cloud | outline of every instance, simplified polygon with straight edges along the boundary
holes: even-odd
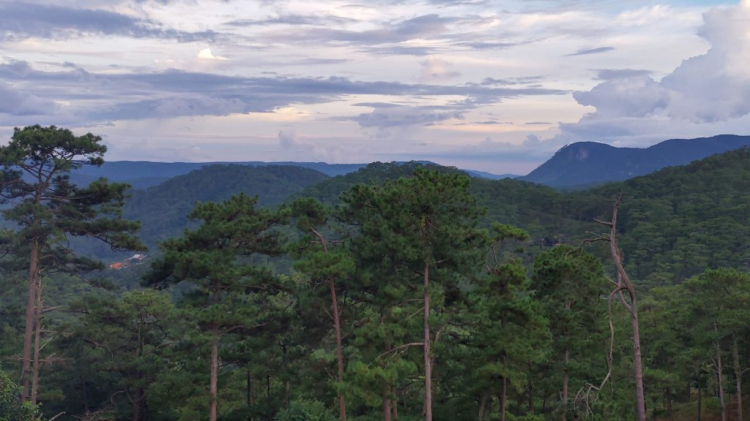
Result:
[[[426,0],[430,3],[439,6],[447,7],[460,6],[483,6],[489,4],[489,0]]]
[[[325,146],[315,143],[304,141],[299,139],[295,130],[290,128],[284,128],[279,131],[278,135],[280,148],[293,159],[305,161],[319,160],[330,163],[341,162],[341,149],[335,146]]]
[[[750,6],[742,5],[736,7],[714,8],[704,14],[704,23],[697,33],[710,44],[710,49],[704,54],[684,60],[674,71],[657,82],[648,71],[632,70],[599,71],[597,76],[602,82],[589,91],[575,92],[574,97],[580,104],[594,107],[595,111],[586,115],[576,123],[560,125],[561,133],[557,140],[566,142],[592,140],[610,143],[633,145],[676,137],[691,137],[723,133],[747,132],[747,126],[743,127],[750,119],[750,75],[747,71],[750,56]]]
[[[284,14],[260,19],[239,19],[226,22],[225,25],[241,27],[256,26],[291,25],[297,27],[301,25],[312,26],[326,26],[341,25],[358,22],[352,18],[344,17],[333,15],[311,15],[289,14]]]
[[[421,157],[418,159],[444,159],[448,158],[464,162],[495,162],[525,164],[524,167],[528,167],[528,164],[535,164],[549,157],[549,154],[553,151],[545,147],[545,143],[540,141],[536,136],[532,134],[520,145],[508,142],[496,141],[490,137],[486,137],[483,141],[465,145],[459,148],[451,148],[440,151],[426,151],[414,155]]]
[[[420,47],[397,45],[379,45],[377,46],[369,46],[359,49],[362,51],[368,53],[380,55],[392,55],[423,56],[434,54],[440,49],[433,47],[428,47],[418,46]]]
[[[431,57],[419,63],[421,67],[421,71],[418,80],[426,82],[440,82],[445,81],[459,77],[462,73],[452,70],[453,64],[441,59],[433,57]]]
[[[288,148],[294,146],[297,142],[297,136],[295,131],[291,129],[283,129],[279,131],[278,135],[280,146],[283,148]]]
[[[4,84],[0,83],[0,114],[7,114],[11,116],[32,116],[52,114],[57,110],[58,106],[54,102],[23,91],[16,90],[11,87]]]
[[[569,54],[566,56],[578,56],[604,53],[612,51],[616,48],[608,46],[607,46],[603,47],[602,47],[583,49],[579,50],[574,53]]]
[[[213,54],[210,48],[206,48],[199,51],[198,55],[197,53],[197,58],[208,60],[218,60],[223,61],[228,60],[227,58],[213,55]]]
[[[267,33],[263,36],[270,41],[289,43],[317,43],[324,42],[349,43],[363,45],[373,45],[395,43],[401,43],[412,40],[432,38],[448,32],[446,25],[455,19],[447,18],[434,14],[428,14],[392,23],[386,23],[375,29],[360,31],[324,28],[300,28],[294,31],[288,31]]]
[[[501,79],[497,79],[489,77],[485,78],[481,83],[483,85],[499,85],[504,86],[521,85],[533,83],[537,83],[543,80],[543,76],[524,76],[520,77]]]
[[[45,71],[36,69],[24,62],[12,61],[0,65],[0,78],[21,86],[30,94],[53,101],[75,101],[77,114],[84,124],[101,121],[134,120],[185,116],[241,114],[251,112],[268,112],[292,104],[326,103],[357,95],[416,96],[450,97],[450,102],[446,107],[457,112],[510,98],[532,95],[562,95],[565,91],[530,87],[494,87],[475,84],[464,85],[410,84],[395,82],[357,81],[342,77],[323,78],[270,76],[258,77],[229,76],[214,74],[171,70],[160,72],[103,73],[89,72],[76,65],[63,65],[63,71]],[[363,127],[373,127],[382,116],[360,117]],[[464,98],[457,101],[453,97]]]
[[[624,79],[636,77],[646,76],[650,76],[653,72],[648,70],[626,69],[601,69],[597,71],[596,78],[600,80]]]
[[[463,119],[464,117],[462,112],[454,110],[436,110],[429,107],[419,107],[397,106],[399,107],[377,108],[370,113],[364,113],[350,119],[355,121],[362,127],[384,129],[397,127],[434,125],[452,119]]]
[[[573,96],[580,105],[592,106],[596,108],[598,116],[603,118],[616,117],[646,117],[666,107],[670,100],[670,94],[665,88],[648,76],[636,76],[634,77],[615,79],[599,84],[590,91],[575,92]]]
[[[122,36],[136,38],[157,38],[172,39],[182,42],[190,42],[216,39],[219,35],[214,31],[188,32],[163,28],[156,22],[105,10],[95,9],[83,9],[53,5],[48,5],[16,1],[0,4],[0,40],[15,41],[31,38],[62,39],[86,36]]]

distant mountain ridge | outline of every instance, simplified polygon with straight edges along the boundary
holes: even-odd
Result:
[[[208,166],[217,165],[237,165],[251,167],[262,167],[273,166],[296,167],[312,170],[332,177],[356,171],[367,164],[330,164],[322,162],[263,162],[259,161],[237,162],[209,162],[199,163],[177,162],[127,161],[108,161],[100,167],[85,166],[72,173],[72,180],[78,184],[86,184],[100,177],[106,178],[111,182],[127,182],[137,189],[143,189],[156,186],[172,178],[184,175]]]
[[[195,206],[196,202],[220,202],[239,194],[258,197],[258,207],[275,207],[291,196],[310,186],[324,182],[331,177],[317,171],[299,166],[278,166],[274,165],[262,166],[215,164],[201,167],[188,173],[170,178],[158,185],[132,191],[123,208],[123,215],[125,219],[141,221],[139,236],[152,251],[157,250],[157,242],[180,235],[185,228],[192,226],[187,216]],[[79,252],[112,262],[124,259],[133,253],[112,252],[105,243],[77,239],[73,244]]]
[[[239,165],[253,167],[280,166],[305,168],[316,171],[331,177],[353,173],[367,166],[365,163],[345,164],[331,164],[323,162],[266,162],[258,161],[236,162],[212,162],[198,163],[176,162],[171,163],[144,161],[108,161],[101,167],[86,166],[73,172],[71,178],[77,185],[85,185],[100,177],[106,178],[112,182],[125,182],[137,189],[143,189],[156,186],[174,177],[181,176],[210,165]],[[492,179],[512,178],[517,176],[510,174],[498,175],[480,171],[470,170],[463,170],[471,176]],[[434,163],[427,161],[415,161],[425,165]]]
[[[558,188],[583,188],[615,181],[621,181],[654,172],[666,167],[682,165],[720,153],[750,146],[750,136],[721,135],[707,138],[685,139],[670,139],[647,148],[618,148],[603,143],[589,142],[574,143],[561,148],[553,157],[526,176],[517,179]]]

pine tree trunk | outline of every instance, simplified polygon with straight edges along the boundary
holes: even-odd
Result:
[[[507,377],[503,376],[502,389],[500,400],[500,421],[506,421],[507,401]]]
[[[702,413],[702,385],[700,384],[700,380],[699,378],[698,385],[698,395],[697,416],[697,421],[701,421]]]
[[[218,390],[218,373],[219,359],[218,355],[219,343],[218,339],[215,339],[211,345],[211,359],[210,388],[210,406],[209,421],[217,421]]]
[[[31,403],[35,405],[37,402],[39,379],[40,365],[40,356],[41,340],[40,340],[42,325],[41,326],[42,316],[42,282],[41,277],[37,274],[35,283],[36,287],[35,323],[34,326],[34,351],[32,369],[33,371],[31,385]]]
[[[250,374],[250,367],[246,367],[245,370],[246,379],[245,380],[245,406],[247,406],[247,412],[250,413],[250,403],[252,399],[253,382],[253,378]],[[248,421],[252,421],[253,418],[248,414]]]
[[[336,340],[336,351],[338,374],[339,387],[343,384],[344,370],[342,340],[340,321],[340,314],[338,306],[336,290],[334,281],[330,279],[330,288],[332,303],[332,308]],[[340,419],[342,421],[346,421],[347,419],[345,398],[342,392],[338,392]]]
[[[633,340],[636,388],[638,411],[638,417],[639,421],[646,421],[646,417],[645,398],[643,382],[643,375],[640,338],[639,323],[635,296],[633,293],[631,302],[632,310]]]
[[[665,393],[665,401],[667,414],[671,416],[672,414],[672,399],[671,392],[670,388],[666,388]]]
[[[132,402],[133,406],[133,416],[132,421],[139,421],[140,419],[141,405],[144,395],[143,390],[140,389],[136,391],[136,397],[135,401]]]
[[[391,403],[393,416],[393,421],[398,421],[398,395],[394,393],[394,397],[392,400],[392,405]]]
[[[535,410],[533,395],[533,379],[531,367],[531,364],[529,364],[529,370],[528,383],[529,381],[528,390],[528,409],[530,414],[534,414]]]
[[[727,415],[724,392],[723,375],[723,367],[721,355],[721,350],[718,342],[714,342],[716,353],[717,362],[718,386],[719,396],[720,400],[721,414],[722,421],[727,421]],[[718,334],[718,328],[716,323],[714,323],[714,329]]]
[[[386,385],[383,392],[383,421],[391,421],[392,417],[392,413],[391,402],[389,395],[389,389]]]
[[[429,264],[425,262],[424,271],[424,349],[425,383],[424,399],[425,415],[425,421],[432,421],[432,389],[431,368],[432,368],[430,352],[430,324],[429,320],[430,314],[429,274]]]
[[[566,344],[566,347],[564,357],[564,372],[563,383],[562,396],[563,412],[561,420],[566,421],[567,417],[568,408],[569,390],[569,377],[568,373],[569,355],[569,350]],[[570,311],[571,305],[570,299],[566,299],[565,306],[566,313]]]
[[[271,421],[272,417],[271,416],[272,412],[271,401],[271,378],[270,374],[266,376],[266,411],[267,421]]]
[[[33,336],[35,316],[36,290],[37,289],[36,282],[38,267],[38,241],[34,240],[31,245],[28,281],[29,282],[28,289],[27,305],[25,321],[24,340],[24,345],[22,357],[22,375],[23,393],[22,397],[24,401],[28,400],[30,395],[31,366],[31,362],[33,343]]]
[[[478,414],[478,421],[483,421],[486,404],[488,399],[488,395],[487,394],[483,394],[482,396]]]
[[[570,353],[566,348],[565,353],[565,357],[564,361],[565,365],[565,372],[563,375],[562,401],[563,410],[562,417],[562,421],[566,421],[568,417],[568,381],[569,383],[568,374],[568,362],[570,359]]]
[[[737,399],[737,421],[743,421],[742,393],[742,373],[739,356],[738,341],[736,335],[733,335],[733,354],[735,374],[736,381]]]
[[[289,409],[290,399],[290,392],[291,384],[290,380],[285,380],[284,399],[284,408],[288,410]]]

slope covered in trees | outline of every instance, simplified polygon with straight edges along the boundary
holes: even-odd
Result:
[[[619,183],[569,194],[523,181],[470,179],[456,169],[416,164],[373,164],[354,173],[332,178],[300,168],[211,166],[135,195],[124,206],[129,215],[155,227],[150,241],[169,235],[144,270],[142,287],[102,289],[79,270],[60,274],[54,260],[40,259],[38,275],[29,280],[26,238],[37,238],[64,247],[75,226],[61,222],[55,237],[38,237],[39,231],[2,231],[0,249],[7,251],[0,280],[0,356],[5,376],[0,376],[1,407],[29,416],[34,405],[19,402],[15,381],[22,370],[24,316],[30,308],[39,327],[33,364],[42,415],[59,420],[373,420],[644,420],[741,419],[750,355],[747,339],[750,332],[747,219],[750,200],[750,150],[739,150]],[[22,293],[31,285],[41,287],[30,307]],[[20,214],[27,207],[12,201],[6,215]],[[624,257],[624,266],[616,271],[612,256]],[[280,257],[293,264],[277,265],[271,257]],[[12,172],[4,172],[3,185],[12,180]],[[86,209],[73,194],[75,209]],[[119,202],[103,208],[114,213]],[[622,206],[612,209],[621,192]],[[630,290],[621,289],[626,275]]]
[[[286,166],[274,166],[252,167],[240,165],[211,165],[178,177],[172,178],[163,183],[145,190],[133,191],[132,196],[124,208],[125,218],[141,221],[141,237],[152,247],[159,241],[180,233],[187,225],[187,215],[192,209],[196,202],[222,201],[240,193],[259,197],[258,205],[264,207],[278,205],[291,195],[306,187],[324,181],[328,176],[316,171],[300,167]]]
[[[472,179],[470,190],[489,211],[482,219],[485,226],[491,221],[501,221],[521,227],[531,233],[535,248],[544,248],[560,243],[576,244],[586,238],[597,227],[593,220],[609,211],[614,197],[620,192],[625,193],[620,226],[621,242],[625,250],[633,250],[624,256],[635,277],[651,284],[675,283],[701,272],[706,267],[749,267],[750,263],[750,211],[750,150],[745,148],[710,157],[685,166],[668,168],[649,175],[586,190],[566,193],[547,187],[512,179],[500,180]],[[415,166],[376,163],[354,173],[320,182],[305,189],[296,195],[316,198],[326,203],[335,204],[339,195],[357,183],[379,182],[409,174]],[[454,171],[445,167],[432,167],[441,171]]]

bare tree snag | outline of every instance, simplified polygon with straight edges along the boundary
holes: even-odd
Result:
[[[615,294],[619,295],[620,300],[631,316],[633,335],[632,339],[634,354],[634,374],[636,386],[636,400],[638,421],[646,421],[646,415],[643,378],[643,370],[641,354],[640,332],[636,292],[635,287],[624,268],[622,255],[617,242],[617,224],[619,210],[624,193],[620,193],[613,208],[611,221],[595,220],[600,224],[609,228],[609,233],[587,241],[583,244],[600,241],[609,242],[612,259],[617,271],[617,282],[613,282],[616,287],[610,292],[609,303],[609,318],[611,335],[610,352],[608,363],[608,373],[600,387],[596,387],[590,384],[583,398],[588,404],[588,395],[591,390],[600,390],[611,376],[613,337],[612,315],[611,310],[612,300]],[[628,294],[629,302],[625,297],[624,291]]]

